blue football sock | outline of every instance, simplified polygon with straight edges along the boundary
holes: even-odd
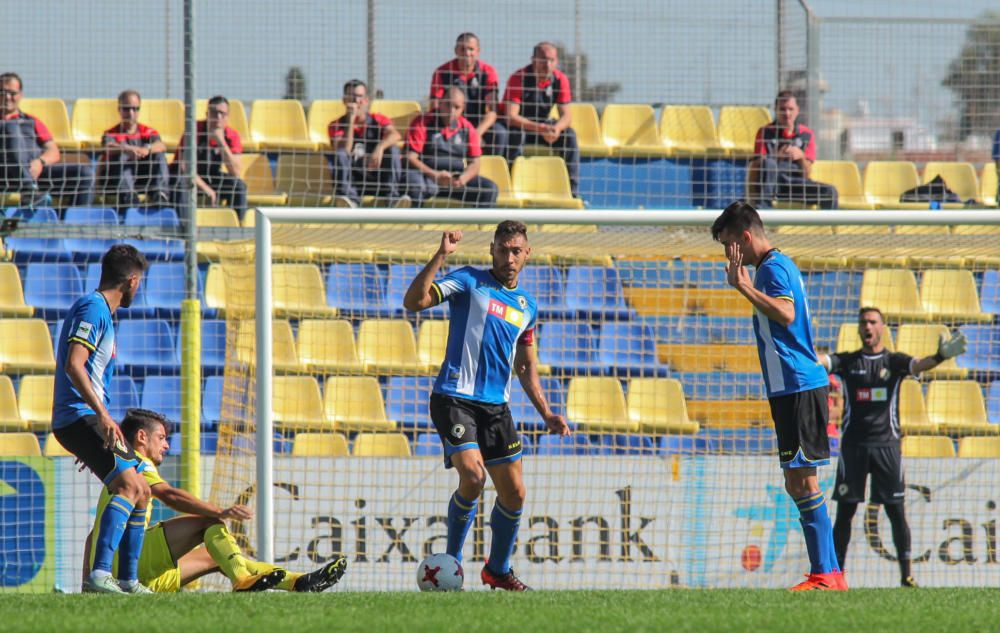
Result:
[[[511,511],[506,509],[497,501],[491,514],[492,539],[488,564],[491,571],[500,575],[507,574],[510,570],[510,563],[517,536],[522,511]]]
[[[805,539],[811,567],[810,572],[816,574],[828,573],[839,570],[833,541],[832,526],[823,493],[818,492],[794,500],[800,512],[800,519]]]
[[[135,507],[131,513],[120,542],[119,553],[118,579],[122,581],[136,581],[138,577],[138,565],[145,533],[145,523],[146,509]]]
[[[462,498],[456,491],[450,499],[447,518],[447,553],[461,562],[464,543],[467,535],[474,522],[477,511],[478,499],[468,501]]]
[[[93,570],[98,570],[111,574],[114,556],[118,548],[124,534],[129,517],[134,507],[131,501],[124,497],[115,495],[110,500],[104,509],[99,523],[94,554]]]

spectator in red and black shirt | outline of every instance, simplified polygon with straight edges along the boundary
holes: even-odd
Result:
[[[92,203],[94,192],[94,171],[90,165],[78,164],[60,164],[61,154],[49,130],[42,121],[31,115],[20,111],[19,106],[22,96],[22,82],[17,73],[0,73],[0,88],[2,92],[0,103],[0,190],[21,193],[21,206],[31,207],[48,204],[48,193],[71,198],[71,204],[75,206],[86,206]]]
[[[231,207],[242,215],[247,205],[247,190],[245,182],[238,177],[241,172],[240,155],[244,150],[239,133],[228,125],[230,104],[224,96],[213,96],[207,103],[207,119],[196,123],[196,165],[195,183],[200,193],[211,206],[220,206],[224,200],[228,200]],[[182,207],[188,204],[189,192],[181,177],[185,170],[183,159],[187,135],[181,139],[171,170],[174,176],[174,203]],[[228,173],[221,172],[224,164]]]
[[[496,184],[487,178],[479,176],[479,158],[482,154],[479,136],[475,128],[462,114],[465,104],[465,94],[459,87],[447,88],[444,96],[436,101],[436,110],[417,117],[409,126],[407,136],[407,193],[419,207],[428,199],[438,195],[460,200],[469,207],[489,207],[495,204],[498,192]]]
[[[838,191],[831,185],[808,179],[816,156],[815,136],[812,130],[797,122],[799,108],[794,94],[788,90],[778,93],[775,103],[776,120],[761,128],[757,133],[754,152],[756,156],[750,163],[748,180],[758,191],[751,191],[751,198],[756,200],[759,207],[769,207],[774,200],[796,202],[805,205],[817,204],[823,209],[836,209],[838,204]]]
[[[390,205],[396,207],[409,207],[410,199],[400,193],[402,178],[401,154],[397,145],[402,138],[390,119],[380,114],[369,112],[369,101],[366,84],[358,79],[352,79],[345,84],[343,100],[347,110],[345,115],[329,124],[328,133],[334,153],[333,166],[333,177],[335,185],[335,205],[342,207],[357,207],[361,202],[361,196],[368,195],[388,198]]]
[[[498,117],[499,80],[496,71],[491,65],[479,60],[480,46],[478,37],[472,33],[462,33],[457,38],[455,48],[455,58],[437,68],[432,77],[430,95],[432,101],[444,97],[446,89],[453,86],[462,89],[466,97],[466,106],[464,115],[476,128],[482,142],[485,153],[506,156],[508,136],[506,125]]]
[[[165,146],[156,130],[138,122],[142,96],[135,90],[125,90],[118,97],[118,108],[121,119],[120,123],[104,132],[102,144],[105,149],[99,168],[99,177],[101,190],[116,192],[118,206],[123,208],[139,205],[139,191],[146,193],[146,204],[166,204],[168,200],[169,176]]]
[[[565,161],[569,175],[573,195],[578,197],[580,154],[576,135],[571,126],[571,114],[567,106],[571,101],[570,83],[566,75],[557,69],[558,59],[556,46],[546,41],[535,46],[531,64],[517,71],[509,78],[503,99],[503,107],[509,130],[508,160],[512,162],[521,155],[525,144],[547,145],[553,148]],[[559,114],[558,120],[549,117],[553,106],[557,107]]]

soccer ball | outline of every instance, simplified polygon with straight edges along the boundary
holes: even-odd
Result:
[[[464,580],[464,571],[461,564],[457,559],[446,553],[433,554],[422,561],[418,568],[416,577],[418,586],[421,591],[461,591]]]

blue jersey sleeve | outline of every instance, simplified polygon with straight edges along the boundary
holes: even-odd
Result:
[[[91,351],[95,351],[100,341],[110,324],[103,313],[95,303],[89,302],[69,317],[69,322],[65,324],[67,335],[67,344],[75,342],[83,345]]]
[[[467,291],[474,285],[472,281],[471,267],[464,267],[448,273],[443,278],[432,283],[432,291],[436,294],[439,304],[453,296]]]
[[[786,299],[790,301],[794,301],[794,296],[791,284],[791,277],[787,269],[775,263],[768,263],[759,269],[756,287],[770,297]]]

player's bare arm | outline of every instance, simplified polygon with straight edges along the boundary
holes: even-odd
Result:
[[[169,507],[179,512],[211,518],[242,521],[252,518],[253,513],[248,507],[239,504],[226,508],[222,508],[202,500],[185,490],[171,486],[165,483],[155,485],[151,489],[153,496]]]
[[[550,433],[560,435],[570,435],[570,429],[564,417],[552,411],[545,397],[538,374],[537,354],[534,345],[518,344],[515,354],[514,369],[526,394],[544,421]]]
[[[755,288],[747,270],[743,265],[743,253],[738,243],[729,243],[726,247],[728,259],[726,267],[727,281],[731,286],[735,288],[755,307],[771,320],[787,327],[794,321],[795,311],[793,302],[787,299],[775,298],[769,296]]]
[[[70,343],[68,358],[64,369],[70,381],[80,394],[84,401],[99,417],[105,439],[105,448],[111,449],[117,441],[125,445],[125,439],[119,427],[115,422],[94,390],[89,376],[86,369],[86,364],[91,352],[84,345],[77,343]]]
[[[480,169],[480,161],[478,157],[468,160],[468,164],[463,172],[459,176],[454,179],[454,186],[458,188],[464,187],[470,180],[478,176]]]
[[[438,297],[433,293],[432,288],[433,279],[444,263],[447,256],[455,252],[462,237],[462,230],[443,232],[440,246],[423,270],[412,281],[404,296],[403,305],[406,310],[416,312],[432,307],[438,303]]]

